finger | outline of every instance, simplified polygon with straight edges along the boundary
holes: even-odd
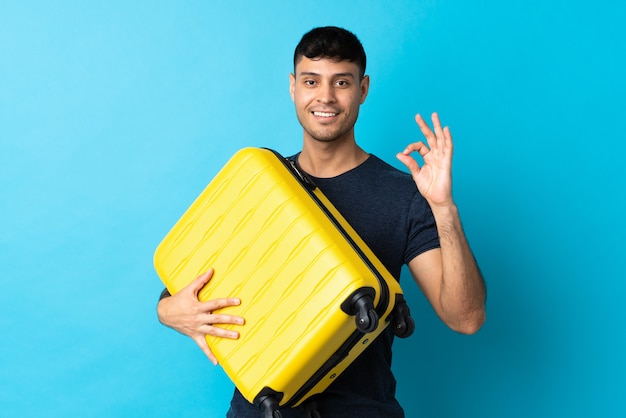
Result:
[[[202,274],[195,279],[189,286],[189,288],[196,297],[202,288],[209,282],[212,277],[214,272],[213,268],[210,268],[206,273]]]
[[[438,114],[435,112],[432,116],[433,124],[437,138],[443,152],[447,153],[451,152],[453,148],[451,132],[448,126],[442,127]]]
[[[409,170],[413,176],[417,175],[420,171],[421,169],[419,165],[415,159],[411,157],[406,154],[406,150],[402,153],[398,153],[396,156]]]
[[[435,143],[436,137],[435,135],[428,125],[421,116],[422,115],[418,114],[414,117],[422,133],[426,139],[430,148],[432,148],[437,144]]]
[[[423,157],[431,150],[424,143],[420,141],[421,142],[412,143],[408,145],[402,153],[402,154],[407,155],[408,155],[412,152],[416,151]]]
[[[438,114],[435,112],[433,112],[431,117],[433,124],[434,129],[436,138],[440,141],[444,139],[444,136],[442,127]]]
[[[238,298],[228,297],[230,298],[220,298],[211,300],[203,303],[204,306],[210,311],[215,311],[226,307],[233,306],[237,306],[241,304],[241,300]]]
[[[211,314],[207,321],[208,324],[228,324],[243,325],[245,322],[244,318],[239,316],[223,314]]]
[[[208,326],[201,327],[200,331],[205,335],[209,335],[215,337],[233,339],[239,339],[239,332],[234,330],[224,328],[210,325],[206,325]]]
[[[453,150],[453,142],[451,133],[449,127],[446,126],[443,130],[443,132],[445,140],[445,148],[450,151],[450,154]]]
[[[193,339],[203,352],[209,359],[214,365],[218,365],[218,361],[217,359],[209,347],[205,337],[204,336],[200,336]]]

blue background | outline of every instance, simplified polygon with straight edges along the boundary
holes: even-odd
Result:
[[[289,155],[301,146],[301,131],[287,90],[293,50],[301,35],[315,26],[334,24],[355,31],[367,48],[372,86],[357,126],[357,139],[363,147],[397,166],[394,154],[421,137],[412,116],[438,111],[455,137],[454,185],[465,228],[489,286],[488,321],[476,336],[459,336],[440,323],[407,275],[403,279],[418,328],[412,338],[396,342],[394,362],[400,399],[409,417],[611,417],[626,416],[625,389],[624,280],[624,177],[621,164],[626,130],[625,5],[618,1],[375,1],[260,2],[172,1],[0,1],[0,403],[3,416],[116,417],[223,417],[233,388],[221,369],[212,366],[192,341],[158,324],[155,304],[162,286],[152,267],[152,251],[170,227],[232,153],[243,146],[269,146]]]

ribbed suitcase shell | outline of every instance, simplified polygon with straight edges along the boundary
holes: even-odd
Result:
[[[273,151],[260,148],[244,148],[235,154],[219,172],[161,242],[155,253],[154,262],[157,273],[172,295],[187,286],[192,280],[212,267],[215,271],[212,279],[199,294],[199,299],[205,301],[220,297],[240,297],[241,306],[225,308],[222,312],[245,317],[244,326],[223,326],[241,332],[238,340],[207,336],[207,342],[226,373],[249,402],[256,402],[260,393],[277,391],[281,406],[296,406],[311,395],[322,392],[367,346],[387,326],[397,297],[402,294],[400,286],[318,188],[310,190],[289,166],[288,162]],[[375,288],[375,306],[380,318],[377,328],[373,332],[365,334],[356,331],[355,318],[339,308],[354,291],[366,287]]]

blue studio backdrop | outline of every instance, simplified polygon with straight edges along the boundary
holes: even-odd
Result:
[[[625,150],[625,3],[606,0],[589,3],[570,1],[319,1],[314,3],[229,1],[0,1],[0,415],[10,417],[224,417],[233,387],[219,366],[214,368],[192,341],[158,324],[154,308],[162,286],[152,267],[152,254],[159,241],[227,159],[244,146],[269,146],[287,155],[300,149],[302,136],[287,89],[293,50],[301,35],[316,25],[340,25],[357,33],[367,51],[371,90],[357,123],[356,138],[364,148],[400,168],[393,155],[421,137],[412,117],[437,111],[455,136],[454,192],[469,239],[488,284],[488,320],[475,336],[461,336],[444,327],[406,273],[403,280],[418,328],[410,339],[395,341],[394,361],[399,397],[409,417],[626,417],[625,390],[624,282],[625,188],[621,160]]]

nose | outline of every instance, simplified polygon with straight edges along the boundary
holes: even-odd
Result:
[[[324,83],[319,90],[318,100],[320,103],[327,104],[333,103],[336,101],[335,92],[332,84],[328,83]]]

